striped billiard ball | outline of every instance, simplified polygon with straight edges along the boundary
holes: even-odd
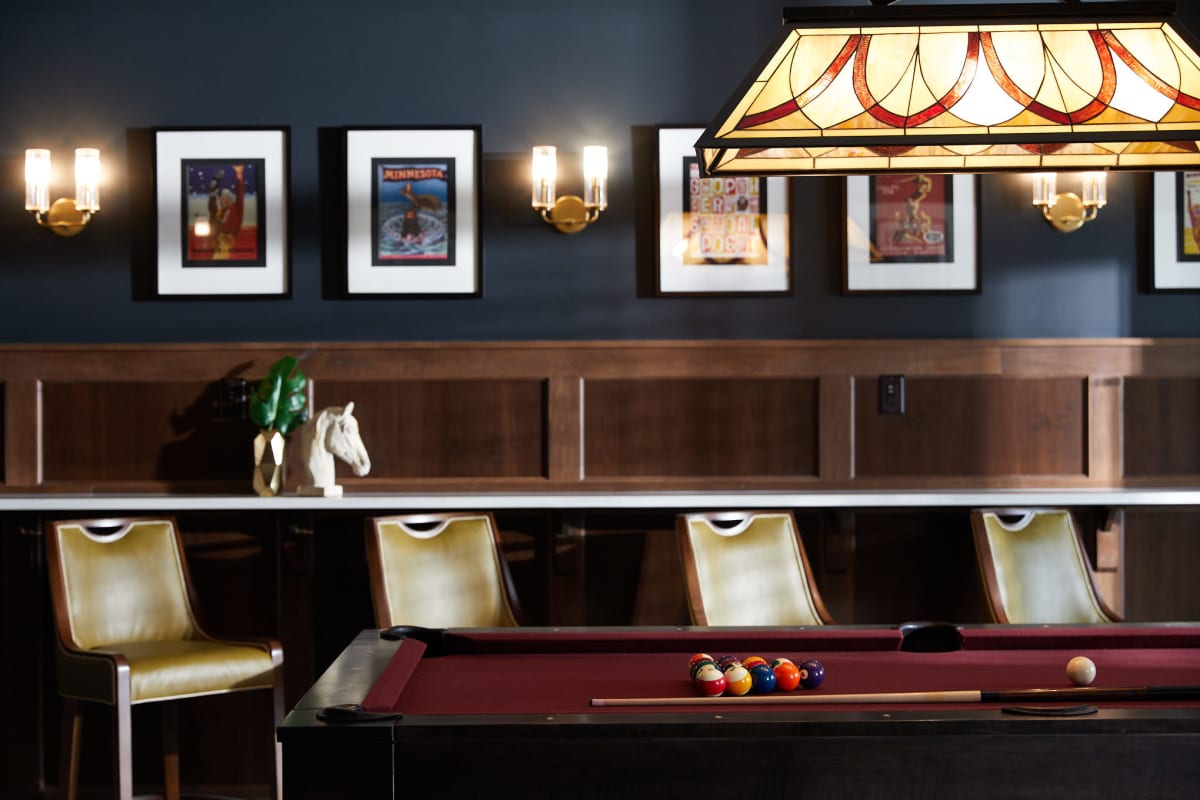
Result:
[[[724,674],[726,681],[726,693],[732,696],[743,696],[750,692],[753,681],[750,673],[743,665],[736,665],[729,668]]]

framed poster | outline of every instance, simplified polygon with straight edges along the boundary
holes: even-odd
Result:
[[[1150,287],[1151,291],[1200,291],[1200,172],[1154,172],[1153,199],[1154,214]]]
[[[846,178],[846,240],[843,286],[844,294],[892,292],[979,292],[980,282],[977,249],[976,204],[976,184],[974,175],[916,174],[892,173]]]
[[[354,129],[346,131],[347,287],[348,294],[441,295],[481,295],[480,244],[480,188],[481,134],[479,126],[454,128]]]
[[[702,178],[694,144],[704,129],[697,127],[662,127],[658,129],[657,178],[657,290],[659,295],[784,294],[791,292],[786,178],[740,177]]]
[[[290,272],[287,215],[289,175],[288,130],[284,128],[215,130],[160,130],[155,132],[155,189],[157,220],[157,294],[161,296],[221,296],[290,295]]]

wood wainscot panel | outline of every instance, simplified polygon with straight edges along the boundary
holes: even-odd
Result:
[[[1084,378],[908,377],[905,381],[905,409],[903,414],[882,414],[879,410],[879,380],[874,377],[858,377],[855,382],[855,477],[972,476],[1082,476],[1087,474],[1087,382]]]
[[[0,417],[3,421],[3,428],[0,432],[0,461],[6,487],[33,487],[41,482],[41,383],[35,378],[16,378],[3,381],[3,390],[0,394]]]
[[[8,474],[7,456],[6,452],[7,446],[6,434],[9,427],[7,416],[7,400],[8,386],[4,383],[0,381],[0,420],[4,420],[4,424],[0,426],[0,475],[4,475],[4,482],[11,484],[15,483]]]
[[[168,482],[232,482],[249,487],[252,465],[253,425],[246,420],[221,421],[216,418],[218,383],[198,381],[97,381],[49,382],[42,383],[43,479],[47,482],[102,482],[150,480]]]
[[[370,478],[393,479],[444,478],[544,478],[547,474],[547,384],[543,379],[314,381],[315,410],[354,401],[361,436],[372,460]],[[348,487],[355,479],[348,476],[345,481]]]
[[[1123,408],[1124,472],[1126,476],[1163,476],[1197,474],[1200,470],[1200,377],[1131,377],[1125,379]]]
[[[1200,561],[1200,508],[1184,509],[1129,509],[1125,513],[1125,618],[1130,621],[1194,621],[1200,618],[1200,583],[1197,579],[1196,566]]]
[[[736,379],[587,380],[584,387],[584,447],[585,473],[589,477],[682,476],[793,476],[816,477],[818,468],[818,381],[814,379]]]

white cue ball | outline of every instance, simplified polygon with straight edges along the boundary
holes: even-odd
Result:
[[[1078,656],[1070,659],[1066,666],[1066,674],[1069,680],[1074,684],[1078,686],[1086,686],[1092,683],[1096,675],[1096,666],[1088,657]]]

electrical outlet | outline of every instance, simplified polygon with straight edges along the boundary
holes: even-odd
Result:
[[[879,392],[879,414],[905,414],[904,375],[881,375],[878,380]]]

